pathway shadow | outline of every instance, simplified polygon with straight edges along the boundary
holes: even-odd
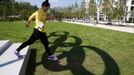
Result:
[[[0,68],[14,63],[23,59],[25,57],[23,56],[22,58],[18,58],[4,63],[0,64]]]

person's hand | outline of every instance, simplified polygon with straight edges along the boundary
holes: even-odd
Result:
[[[27,29],[29,27],[30,27],[31,22],[29,20],[26,24]]]

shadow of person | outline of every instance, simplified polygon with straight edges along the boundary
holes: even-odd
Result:
[[[103,74],[101,75],[120,75],[120,71],[118,66],[114,59],[108,54],[103,50],[93,46],[83,46],[83,48],[87,48],[92,50],[98,54],[102,59],[104,61],[105,69]]]
[[[36,64],[37,67],[39,64],[43,64],[44,68],[48,69],[48,70],[56,72],[58,71],[62,71],[69,70],[71,71],[73,75],[95,75],[95,74],[89,71],[84,67],[82,65],[84,61],[86,56],[85,53],[84,48],[86,48],[90,49],[94,51],[98,54],[99,54],[103,61],[104,61],[104,65],[106,66],[105,71],[103,74],[104,75],[118,75],[120,74],[118,66],[112,57],[102,50],[92,46],[81,46],[82,42],[83,41],[79,38],[74,36],[69,36],[69,33],[64,31],[62,32],[55,32],[51,33],[48,37],[50,38],[51,37],[59,37],[52,43],[51,41],[52,46],[50,48],[54,54],[56,50],[59,47],[70,47],[72,48],[68,51],[64,51],[60,53],[63,53],[57,56],[59,60],[64,59],[62,58],[67,58],[67,64],[65,65],[61,65],[60,62],[56,61],[51,61],[47,60],[47,55],[45,52],[42,56],[42,61]],[[65,43],[65,42],[68,38],[72,38],[75,39],[75,43]],[[112,66],[113,64],[113,68]]]

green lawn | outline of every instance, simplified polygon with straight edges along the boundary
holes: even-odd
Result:
[[[60,58],[59,62],[51,62],[47,60],[45,52],[42,45],[40,41],[36,41],[31,47],[32,48],[30,58],[29,65],[28,63],[27,75],[133,75],[134,73],[134,34],[127,33],[114,31],[105,29],[89,27],[87,26],[83,26],[74,24],[55,22],[49,22],[47,26],[47,34],[49,38],[50,45],[50,49],[58,56],[59,60]],[[25,28],[24,24],[26,23],[22,22],[0,22],[0,40],[8,39],[15,43],[16,42],[22,42],[28,39],[32,32],[34,24],[31,28]]]

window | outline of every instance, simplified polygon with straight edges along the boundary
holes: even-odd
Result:
[[[132,0],[132,3],[130,4],[134,5],[134,0]]]
[[[131,7],[131,11],[134,11],[134,7]]]

